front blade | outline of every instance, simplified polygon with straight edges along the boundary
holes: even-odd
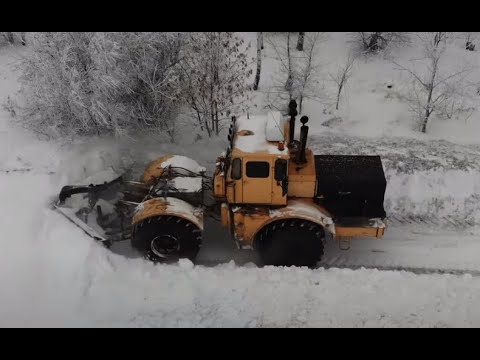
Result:
[[[79,219],[73,209],[68,208],[60,206],[56,203],[52,204],[56,210],[72,222],[81,229],[88,235],[94,239],[103,243],[107,247],[111,245],[111,241],[107,239],[101,235],[87,224]]]

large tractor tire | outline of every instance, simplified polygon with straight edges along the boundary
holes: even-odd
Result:
[[[187,258],[194,261],[199,251],[202,241],[202,230],[188,220],[175,216],[157,216],[143,220],[134,226],[132,240],[132,246],[144,254],[147,259],[155,263],[162,262],[170,263],[175,262],[182,258]]]
[[[259,253],[261,259],[264,265],[283,266],[305,266],[314,268],[323,255],[324,250],[323,241],[325,233],[323,228],[318,224],[308,221],[300,219],[288,219],[272,222],[259,232],[256,238],[255,244],[255,248]]]

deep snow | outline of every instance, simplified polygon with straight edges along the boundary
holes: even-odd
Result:
[[[470,276],[428,275],[370,270],[317,269],[256,267],[251,252],[240,267],[229,261],[241,256],[233,250],[233,244],[221,230],[209,230],[214,237],[201,250],[197,267],[186,260],[177,265],[152,265],[127,250],[125,256],[105,249],[48,206],[63,185],[121,173],[131,167],[138,173],[149,161],[166,154],[173,153],[191,157],[211,171],[217,155],[226,148],[226,137],[212,142],[186,140],[178,145],[161,143],[153,136],[144,135],[141,141],[104,139],[78,140],[70,143],[44,142],[12,123],[10,114],[0,108],[0,290],[0,326],[153,326],[234,327],[273,326],[338,326],[342,327],[389,326],[480,326],[480,313],[476,301],[480,294],[480,278]],[[335,116],[310,115],[310,146],[317,152],[346,153],[379,153],[383,158],[389,183],[386,196],[387,212],[403,215],[435,213],[452,217],[471,217],[478,221],[479,173],[479,140],[470,135],[473,125],[457,126],[455,135],[445,123],[432,123],[432,135],[419,135],[403,125],[406,113],[399,102],[386,102],[382,109],[382,97],[369,92],[372,83],[379,87],[389,71],[383,60],[359,65],[348,92],[350,107],[335,124]],[[480,270],[478,231],[474,228],[449,230],[425,226],[398,226],[389,227],[384,240],[356,239],[350,252],[342,252],[329,242],[324,264],[340,260],[345,264],[425,266]],[[12,66],[25,49],[3,48],[0,52],[0,101],[19,87]],[[329,56],[341,56],[343,38],[337,33],[331,35]],[[313,102],[306,102],[304,113],[323,114]],[[268,86],[269,77],[263,74],[260,89]],[[264,71],[270,67],[266,58]],[[456,144],[439,139],[454,140]],[[469,122],[479,121],[475,116]]]

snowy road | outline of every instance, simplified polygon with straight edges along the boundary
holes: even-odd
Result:
[[[410,268],[431,270],[436,269],[447,271],[457,271],[479,273],[480,269],[480,239],[478,233],[478,229],[474,227],[443,230],[426,226],[408,225],[391,226],[384,238],[380,240],[370,239],[355,239],[350,250],[346,251],[339,250],[332,241],[326,249],[326,255],[321,264],[332,266],[358,267],[363,266],[383,268]]]
[[[407,268],[430,271],[434,269],[455,272],[470,272],[475,275],[480,273],[480,239],[477,227],[457,228],[435,228],[424,225],[400,225],[396,224],[390,226],[384,238],[380,239],[360,238],[352,240],[350,249],[342,251],[333,239],[327,239],[324,257],[317,267],[335,267],[358,268],[362,267],[386,269]],[[204,265],[214,265],[228,262],[232,260],[239,264],[244,264],[249,262],[258,263],[255,253],[247,250],[243,251],[236,250],[228,234],[221,229],[218,223],[211,221],[206,224],[206,229],[204,245],[199,255],[198,262]],[[128,244],[118,244],[114,250],[127,256],[134,257],[139,255],[131,251]]]

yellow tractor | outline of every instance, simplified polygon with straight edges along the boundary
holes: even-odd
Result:
[[[308,133],[307,116],[301,117],[300,138],[295,141],[296,102],[290,101],[288,116],[282,116],[280,112],[270,112],[265,116],[252,116],[232,117],[228,138],[228,148],[217,160],[212,179],[206,176],[205,169],[191,159],[180,156],[165,156],[153,162],[146,168],[141,181],[128,181],[121,177],[109,183],[86,186],[65,186],[55,207],[90,235],[108,246],[114,241],[130,239],[133,246],[141,251],[152,261],[175,261],[181,258],[195,259],[202,243],[203,215],[215,210],[219,211],[222,225],[228,228],[239,249],[256,249],[264,265],[305,266],[313,267],[322,257],[326,237],[335,238],[343,249],[355,237],[382,237],[386,228],[384,204],[386,181],[380,156],[316,155],[306,147]],[[88,204],[76,211],[66,203],[68,198],[77,193],[87,193]],[[102,209],[108,208],[104,199],[114,202],[114,209],[107,213]],[[204,199],[213,194],[214,206],[207,206]],[[97,221],[90,220],[93,215]]]

